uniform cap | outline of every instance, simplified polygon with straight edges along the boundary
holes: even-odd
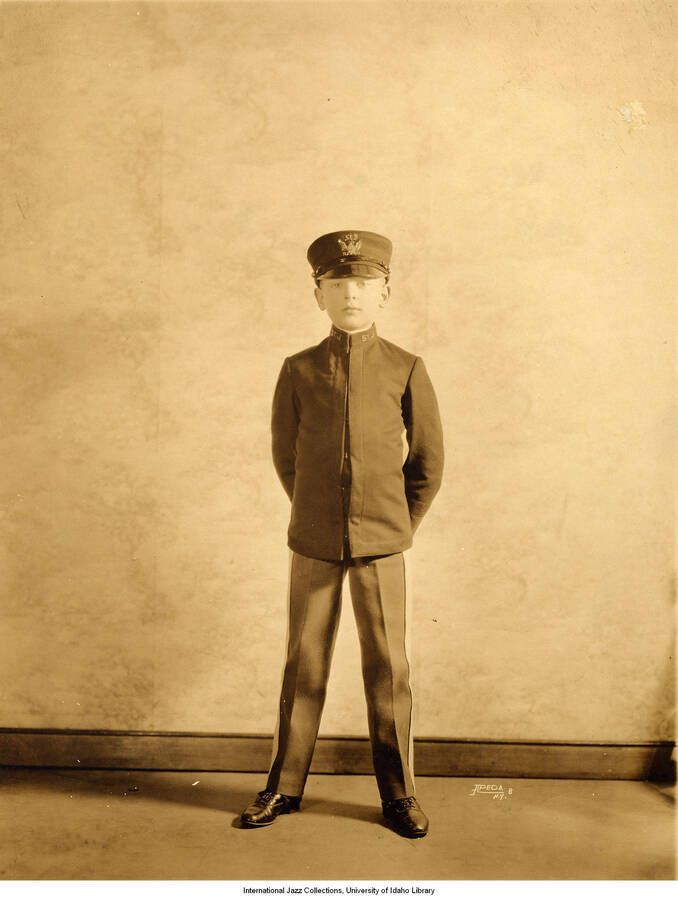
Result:
[[[355,275],[366,277],[388,277],[392,248],[391,242],[388,238],[368,231],[346,230],[326,234],[316,239],[308,248],[307,257],[312,268],[314,278],[328,277],[337,278]]]

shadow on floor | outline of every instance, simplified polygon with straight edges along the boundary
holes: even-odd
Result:
[[[201,781],[201,773],[187,773],[185,783],[177,782],[176,773],[158,771],[90,770],[39,769],[27,768],[0,769],[0,785],[10,785],[14,791],[23,789],[32,793],[39,791],[67,794],[77,791],[80,795],[144,797],[156,801],[218,810],[237,813],[252,800],[251,792],[245,789],[232,789],[222,786],[209,786],[203,783],[198,791],[193,783]]]
[[[361,821],[378,825],[385,828],[389,827],[385,822],[381,814],[381,809],[376,807],[372,804],[360,804],[314,797],[308,801],[302,800],[301,811],[307,814],[318,814],[329,818],[337,817]],[[232,822],[232,827],[241,828],[248,831],[253,829],[244,829],[240,820],[239,812]],[[254,798],[250,797],[249,802]]]
[[[215,810],[232,813],[234,817],[232,827],[241,828],[240,813],[255,798],[256,791],[219,785],[208,786],[200,773],[186,773],[186,783],[177,782],[177,772],[80,769],[40,769],[24,768],[0,769],[0,786],[11,784],[13,790],[42,791],[59,794],[68,794],[77,791],[78,795],[143,797],[153,801]],[[373,804],[363,804],[314,796],[302,802],[301,809],[307,813],[370,822],[386,827],[379,808]],[[201,783],[200,790],[196,790],[195,782]],[[213,773],[201,773],[207,777]]]

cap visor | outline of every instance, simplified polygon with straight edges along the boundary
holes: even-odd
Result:
[[[346,263],[335,266],[320,276],[320,278],[338,278],[354,276],[359,276],[365,278],[375,278],[386,277],[387,273],[382,269],[378,267],[363,263]]]

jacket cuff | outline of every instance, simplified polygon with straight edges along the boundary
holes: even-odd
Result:
[[[410,521],[412,530],[412,534],[414,534],[421,523],[424,517],[422,516],[410,516]]]

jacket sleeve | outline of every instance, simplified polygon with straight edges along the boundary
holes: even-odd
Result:
[[[441,485],[444,461],[443,437],[438,405],[435,393],[422,359],[417,357],[413,366],[402,401],[403,419],[406,429],[409,451],[403,467],[406,493],[413,531],[417,528],[430,506]]]
[[[273,397],[271,427],[272,435],[272,453],[274,466],[286,493],[291,501],[294,491],[296,447],[296,441],[299,419],[289,360],[285,359],[279,375]]]

